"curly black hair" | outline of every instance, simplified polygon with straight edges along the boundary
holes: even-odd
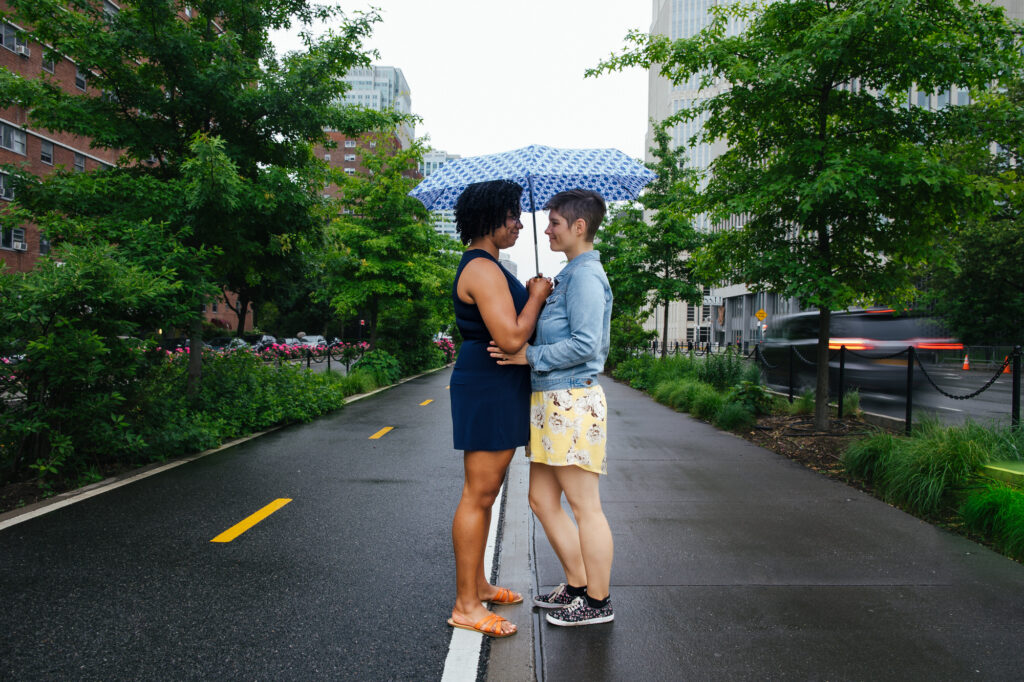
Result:
[[[455,205],[456,229],[463,244],[469,244],[474,238],[492,233],[503,225],[509,212],[517,216],[521,213],[520,200],[523,189],[519,184],[505,179],[471,184],[460,195]]]

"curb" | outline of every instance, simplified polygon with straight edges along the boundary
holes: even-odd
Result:
[[[225,443],[217,447],[164,462],[153,463],[73,490],[64,492],[42,501],[0,514],[0,531],[31,519],[70,505],[202,458],[294,424],[282,424]],[[389,389],[411,380],[449,368],[450,364],[401,379],[394,384],[379,388],[365,394],[355,394],[346,398],[343,406]],[[332,413],[328,412],[316,418],[319,419]]]

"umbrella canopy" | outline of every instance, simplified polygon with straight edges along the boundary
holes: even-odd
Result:
[[[643,187],[656,177],[652,171],[617,149],[560,149],[537,144],[507,152],[456,159],[442,165],[414,188],[409,195],[421,201],[428,210],[453,209],[459,196],[468,185],[491,180],[512,180],[524,188],[521,204],[524,210],[533,213],[535,260],[538,266],[536,212],[554,195],[562,191],[577,188],[597,191],[608,201],[635,199]]]
[[[533,212],[542,208],[548,199],[558,192],[575,188],[587,189],[599,192],[608,202],[636,198],[643,187],[655,178],[655,173],[617,149],[562,149],[538,145],[500,153],[462,158],[445,163],[420,183],[409,194],[423,203],[430,210],[451,209],[464,189],[474,183],[501,179],[514,181],[524,188],[522,202],[523,210]]]

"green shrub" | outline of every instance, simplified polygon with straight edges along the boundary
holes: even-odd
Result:
[[[971,429],[945,427],[934,421],[924,421],[912,438],[901,440],[895,456],[889,463],[882,479],[884,483],[883,494],[888,501],[903,505],[914,513],[933,514],[938,511],[947,495],[954,490],[963,487],[980,468],[989,461],[989,454],[983,443],[972,436]]]
[[[704,356],[703,361],[695,361],[696,373],[699,380],[712,385],[718,390],[723,391],[736,384],[740,383],[748,366],[740,354],[730,348],[724,353]]]
[[[886,470],[895,453],[897,446],[897,440],[895,436],[887,432],[877,431],[871,435],[850,445],[843,455],[842,462],[845,469],[851,476],[872,483]]]
[[[690,411],[694,416],[707,421],[712,421],[721,408],[725,401],[724,396],[717,391],[713,386],[701,383],[696,385],[690,401]]]
[[[746,405],[736,402],[726,402],[714,417],[714,424],[719,428],[732,431],[738,431],[750,429],[756,422],[756,418],[754,414]]]
[[[688,411],[690,410],[693,397],[699,389],[700,383],[692,379],[681,379],[676,382],[668,396],[668,404],[678,411]]]
[[[959,511],[967,527],[983,535],[994,543],[996,547],[1009,556],[1019,560],[1024,560],[1024,491],[1017,490],[1004,485],[993,484],[967,495]]]
[[[730,388],[726,396],[727,402],[742,404],[752,415],[767,414],[772,410],[772,397],[763,385],[746,380],[742,380],[739,384]]]
[[[854,390],[847,392],[842,399],[843,412],[844,416],[858,416],[861,414],[860,405],[860,398],[859,391],[855,389]]]
[[[370,373],[362,371],[353,371],[344,377],[341,382],[346,396],[367,393],[374,390],[379,387]]]
[[[815,406],[815,398],[813,390],[808,390],[796,397],[793,402],[789,404],[789,410],[790,414],[798,415],[805,414],[813,414]]]
[[[664,404],[669,404],[668,397],[677,384],[679,380],[670,379],[666,379],[661,381],[651,390],[650,394],[655,401]]]
[[[359,370],[370,374],[379,387],[396,383],[403,376],[399,361],[386,351],[379,349],[375,349],[364,354],[362,358],[353,365],[353,370]]]

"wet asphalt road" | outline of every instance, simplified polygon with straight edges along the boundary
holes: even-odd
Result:
[[[0,680],[272,679],[440,679],[450,638],[444,619],[451,605],[454,577],[450,545],[450,521],[461,485],[461,459],[452,448],[447,384],[450,371],[444,369],[367,398],[308,425],[293,426],[0,531]],[[212,543],[212,538],[280,497],[294,500],[230,543]],[[376,441],[367,438],[386,425],[395,429]]]

